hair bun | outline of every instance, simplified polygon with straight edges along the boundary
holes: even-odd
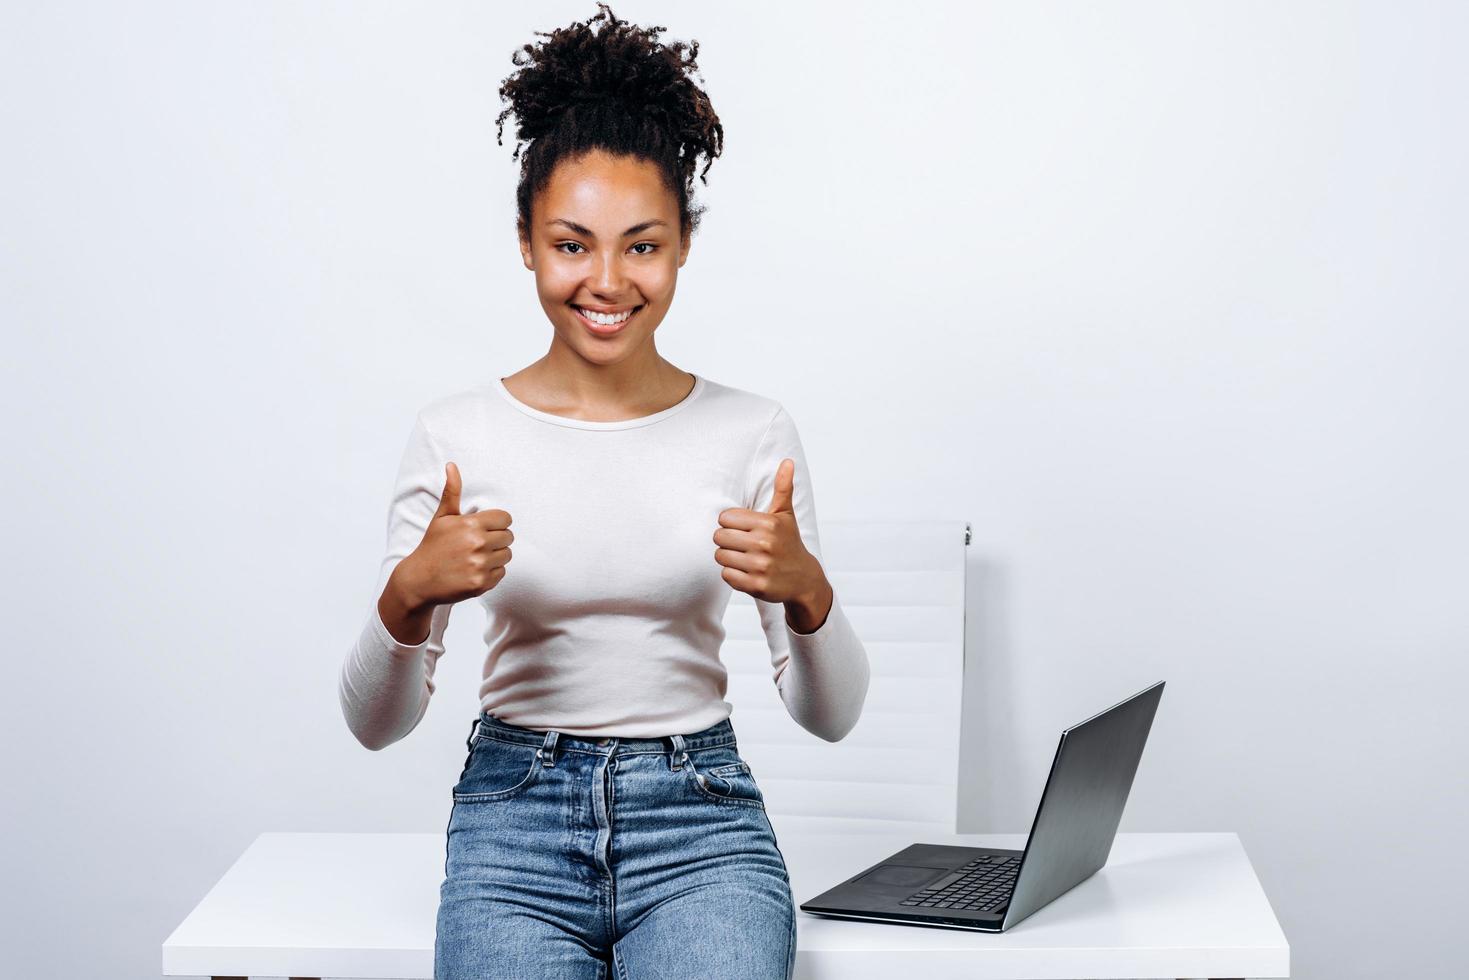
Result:
[[[512,53],[512,62],[522,69],[503,83],[499,94],[510,105],[499,114],[497,140],[503,145],[504,120],[512,113],[517,117],[516,140],[526,143],[548,133],[565,114],[587,107],[625,109],[634,114],[647,113],[677,127],[679,111],[708,104],[707,97],[689,80],[690,73],[697,74],[698,41],[662,43],[658,39],[667,27],[639,27],[617,17],[606,3],[598,3],[599,12],[586,20],[547,32],[533,32],[547,40],[538,44],[526,44]]]
[[[599,12],[585,20],[547,32],[533,32],[546,40],[515,49],[510,59],[520,69],[503,81],[499,94],[507,105],[497,118],[497,142],[503,145],[505,120],[512,113],[517,117],[515,159],[528,144],[527,158],[537,156],[547,173],[558,158],[596,148],[658,160],[681,187],[691,187],[698,156],[705,156],[704,174],[722,150],[723,129],[706,93],[690,76],[698,77],[698,41],[661,43],[662,26],[640,27],[618,18],[606,3],[598,2]],[[530,178],[531,192],[544,184],[545,175]],[[528,204],[522,202],[521,219],[527,219]],[[523,185],[530,173],[523,164]]]

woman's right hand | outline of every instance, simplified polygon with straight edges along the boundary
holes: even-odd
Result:
[[[503,509],[492,509],[465,515],[460,513],[461,476],[455,463],[449,461],[446,465],[446,480],[439,504],[418,547],[401,562],[398,570],[405,573],[405,587],[421,608],[453,603],[481,595],[495,587],[505,576],[505,566],[513,556],[509,547],[514,537],[509,528],[512,516]]]

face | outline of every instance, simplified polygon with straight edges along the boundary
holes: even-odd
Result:
[[[663,184],[653,163],[595,151],[579,159],[563,161],[532,205],[530,237],[521,239],[523,261],[535,274],[538,296],[560,342],[591,362],[614,363],[652,342],[652,336],[673,301],[678,270],[686,260],[690,242],[681,235],[676,195]],[[616,322],[604,325],[586,313],[610,314]]]

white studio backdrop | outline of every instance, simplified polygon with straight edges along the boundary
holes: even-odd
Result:
[[[801,427],[823,520],[970,520],[961,831],[1026,831],[1060,729],[1162,677],[1169,682],[1121,831],[1238,831],[1292,944],[1294,977],[1441,977],[1453,970],[1463,846],[1469,464],[1466,315],[1465,8],[1449,3],[624,4],[618,15],[702,43],[698,59],[728,142],[697,194],[710,207],[657,340],[677,366],[782,400]],[[371,607],[391,481],[415,411],[430,399],[516,371],[544,353],[551,333],[512,238],[516,164],[494,138],[499,85],[531,34],[595,14],[591,1],[529,5],[338,3],[5,3],[0,15],[0,321],[4,321],[6,717],[1,974],[31,978],[156,977],[162,940],[260,831],[441,831],[473,714],[482,615],[453,618],[434,705],[409,740],[374,754],[353,741],[336,707],[336,669]]]

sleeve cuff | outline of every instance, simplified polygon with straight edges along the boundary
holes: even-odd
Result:
[[[403,654],[415,652],[421,652],[426,649],[433,635],[432,625],[427,637],[422,642],[413,645],[405,644],[399,641],[392,635],[383,622],[376,601],[372,605],[370,621],[372,630],[382,648],[394,654]]]
[[[793,649],[799,648],[812,649],[825,647],[847,628],[847,622],[838,597],[834,595],[831,607],[824,622],[814,632],[802,633],[793,629],[784,609],[781,609],[781,620],[784,626],[789,643]]]

